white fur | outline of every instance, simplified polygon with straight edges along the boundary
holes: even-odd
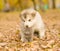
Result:
[[[36,11],[32,9],[28,9],[21,12],[21,14],[23,14],[27,12],[30,13],[34,13],[35,12],[36,13],[34,19],[33,19],[30,21],[27,20],[32,16],[28,15],[27,14],[28,17],[25,21],[21,26],[22,26],[21,29],[22,29],[21,32],[21,40],[24,41],[25,40],[24,37],[23,30],[24,28],[23,27],[27,25],[28,25],[29,28],[33,28],[31,29],[32,31],[31,30],[32,34],[31,35],[33,34],[35,30],[39,31],[39,35],[40,39],[44,39],[43,38],[45,35],[45,27],[42,19],[40,14]],[[32,40],[33,40],[33,36],[32,35]],[[22,20],[21,22],[23,22]]]

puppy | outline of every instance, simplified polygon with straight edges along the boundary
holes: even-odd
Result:
[[[43,38],[45,35],[45,27],[42,19],[40,14],[36,11],[33,9],[25,9],[27,10],[23,10],[20,15],[20,20],[21,18],[20,22],[21,21],[20,27],[21,31],[20,29],[21,40],[22,42],[31,41],[33,40],[33,36],[35,35],[39,35],[37,36],[41,39],[43,39]]]

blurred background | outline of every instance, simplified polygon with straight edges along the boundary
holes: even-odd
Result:
[[[35,8],[33,9],[38,10],[45,11],[51,9],[60,9],[60,0],[0,0],[0,11],[2,12],[3,10],[3,12],[16,11],[20,11],[27,8]]]
[[[60,0],[0,0],[0,51],[60,51]],[[34,38],[35,41],[31,42],[33,43],[28,43],[26,44],[25,42],[25,44],[20,41],[20,17],[19,16],[21,11],[27,8],[33,8],[39,12],[40,12],[42,18],[45,25],[46,30],[46,34],[45,37],[47,37],[43,40],[38,41],[40,40],[39,39],[35,37]]]

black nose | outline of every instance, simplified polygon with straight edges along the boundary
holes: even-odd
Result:
[[[28,28],[28,25],[25,26]]]

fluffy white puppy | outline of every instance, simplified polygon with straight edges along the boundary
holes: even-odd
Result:
[[[28,41],[32,41],[33,40],[33,37],[34,35],[38,35],[38,36],[40,39],[43,39],[44,36],[45,36],[45,27],[42,18],[41,18],[41,15],[38,12],[33,9],[26,9],[26,10],[24,10],[21,12],[20,17],[21,19],[20,29],[22,30],[20,31],[21,39],[22,42],[26,42],[28,40]],[[28,33],[28,32],[30,32]],[[28,31],[27,30],[28,30]],[[28,37],[28,38],[27,37]],[[30,37],[30,38],[29,38]],[[29,40],[28,39],[29,39]]]

